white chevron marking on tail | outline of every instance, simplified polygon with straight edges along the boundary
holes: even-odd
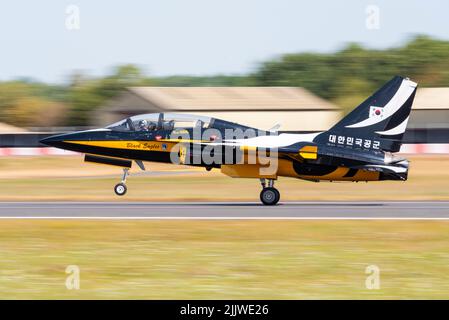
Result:
[[[395,127],[389,130],[385,131],[376,131],[377,134],[384,135],[396,135],[404,133],[406,129],[409,118],[408,116],[402,123]]]
[[[360,122],[350,125],[346,126],[346,128],[353,128],[366,127],[371,125],[376,124],[391,116],[398,111],[400,107],[404,104],[413,92],[417,85],[418,84],[410,80],[404,79],[401,84],[398,90],[388,103],[383,107],[383,117],[370,117]]]

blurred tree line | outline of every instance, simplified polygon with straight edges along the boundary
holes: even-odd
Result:
[[[45,126],[80,126],[89,125],[90,113],[118,94],[125,88],[131,86],[297,86],[306,88],[314,93],[339,105],[345,110],[350,110],[394,75],[407,76],[419,82],[420,86],[449,86],[449,41],[436,40],[425,36],[417,36],[401,47],[382,50],[366,49],[357,44],[349,44],[340,51],[329,54],[310,53],[286,54],[276,59],[264,62],[252,74],[240,76],[217,75],[213,76],[190,76],[148,77],[135,65],[125,65],[117,67],[110,74],[101,78],[89,78],[82,74],[74,74],[68,85],[50,85],[25,79],[4,82],[0,82],[0,121],[22,127]]]

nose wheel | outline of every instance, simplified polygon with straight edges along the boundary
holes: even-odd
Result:
[[[115,184],[114,191],[117,194],[115,195],[121,196],[125,195],[127,191],[126,183],[126,179],[128,175],[129,168],[124,168],[123,170],[123,174],[122,181],[116,185]]]
[[[260,194],[260,198],[261,202],[265,205],[275,205],[279,202],[280,198],[280,192],[275,188],[274,187],[274,180],[272,179],[268,179],[268,187],[265,180],[266,179],[261,179],[262,190]]]
[[[127,190],[127,188],[125,184],[124,183],[120,183],[116,185],[115,184],[114,190],[115,192],[118,196],[122,196],[126,194]]]

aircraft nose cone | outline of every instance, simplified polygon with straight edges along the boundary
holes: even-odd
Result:
[[[39,142],[48,146],[56,146],[64,140],[63,135],[53,135],[40,140]]]

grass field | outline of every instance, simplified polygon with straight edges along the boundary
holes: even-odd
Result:
[[[350,298],[363,299],[424,298],[449,299],[449,221],[259,221],[249,220],[227,221],[195,221],[167,220],[161,221],[53,220],[0,220],[0,298],[86,298],[213,299],[311,299]],[[209,172],[196,169],[154,164],[147,165],[156,175],[152,176],[134,171],[128,182],[129,193],[121,199],[113,195],[112,186],[120,180],[120,170],[113,167],[84,164],[81,157],[0,158],[0,182],[4,184],[0,194],[0,201],[57,200],[174,201],[178,200],[239,201],[258,201],[259,184],[254,180],[228,178],[217,171]],[[284,200],[449,200],[449,157],[413,157],[408,182],[340,183],[314,183],[291,179],[281,179],[276,183]],[[65,286],[67,265],[78,265],[81,271],[81,290],[68,290]],[[365,268],[373,264],[380,268],[380,290],[367,290]]]
[[[115,167],[83,163],[82,156],[68,157],[28,157],[0,159],[0,182],[4,186],[0,192],[0,201],[53,200],[85,200],[100,201],[104,200],[127,201],[194,201],[198,200],[215,201],[258,201],[260,189],[259,182],[254,179],[233,179],[223,175],[217,169],[210,172],[196,168],[148,163],[146,169],[157,174],[151,175],[140,172],[138,168],[134,168],[128,180],[128,194],[120,198],[113,193],[113,187],[121,178],[121,170]],[[281,192],[283,200],[449,200],[449,156],[416,156],[411,158],[411,165],[408,182],[389,182],[351,183],[325,182],[315,183],[289,178],[280,178],[276,185]]]
[[[449,298],[449,222],[421,221],[93,221],[2,220],[0,224],[0,298],[78,298],[221,299],[310,299],[351,298],[360,299],[425,298],[436,299]],[[380,269],[380,290],[368,290],[365,286],[365,267],[376,264]],[[80,290],[68,290],[65,286],[67,264],[80,267]]]

